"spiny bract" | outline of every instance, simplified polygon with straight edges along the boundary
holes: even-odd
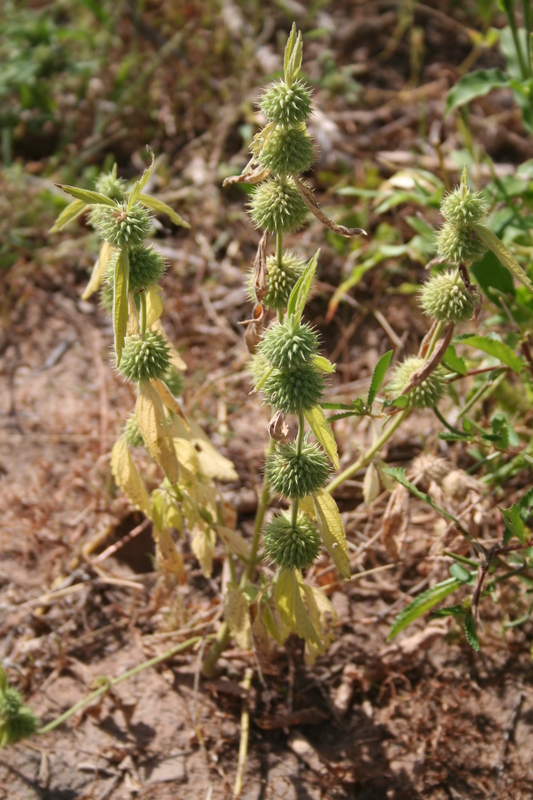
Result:
[[[147,211],[139,204],[134,204],[128,211],[125,204],[117,204],[116,209],[109,206],[94,206],[91,211],[90,222],[104,239],[116,247],[131,246],[142,244],[151,231],[151,218]]]
[[[318,353],[318,338],[316,333],[308,324],[296,323],[287,317],[282,323],[274,323],[266,332],[260,345],[259,351],[272,366],[282,370],[296,368],[309,364]]]
[[[284,444],[279,444],[274,452],[268,458],[266,465],[266,474],[271,487],[274,491],[292,499],[305,497],[325,485],[329,472],[329,462],[324,453],[317,444],[305,444],[298,455],[296,441]]]
[[[261,390],[267,402],[276,410],[291,414],[297,414],[310,410],[319,404],[324,390],[324,377],[311,366],[307,365],[299,368],[291,368],[287,370],[281,370],[275,369],[265,382]]]
[[[311,113],[311,93],[302,80],[298,79],[290,87],[283,81],[272,84],[265,90],[260,102],[261,110],[269,122],[287,125],[295,125],[306,122]]]
[[[297,515],[296,526],[292,526],[289,515],[285,513],[276,516],[267,526],[264,533],[264,546],[266,555],[276,566],[297,569],[302,569],[311,565],[317,557],[320,547],[320,536],[315,526],[309,517],[302,512]]]
[[[126,190],[126,182],[124,179],[116,177],[113,171],[106,173],[102,173],[98,178],[96,182],[96,189],[99,193],[103,194],[112,199],[117,201],[121,201],[125,198]]]
[[[144,445],[144,441],[137,420],[136,416],[133,412],[128,418],[123,428],[122,434],[124,439],[130,447],[136,447]]]
[[[143,338],[138,333],[126,336],[119,369],[124,376],[133,382],[145,382],[155,379],[161,379],[170,367],[170,357],[168,345],[162,335],[154,331],[146,331]]]
[[[308,171],[314,160],[314,153],[310,138],[304,124],[294,127],[287,127],[279,126],[274,129],[261,152],[259,160],[261,164],[270,169],[273,173],[280,174],[298,173]]]
[[[442,273],[431,278],[424,284],[421,290],[421,306],[427,315],[439,321],[449,321],[455,323],[466,322],[472,318],[474,311],[474,302],[457,270]]]
[[[39,721],[30,707],[25,704],[22,697],[19,692],[8,685],[0,695],[0,748],[9,744],[14,744],[21,740],[30,736],[36,731],[39,725]]]
[[[129,275],[128,290],[135,294],[160,281],[165,271],[165,263],[163,257],[155,250],[151,247],[147,247],[143,245],[136,245],[128,249],[129,265]],[[120,250],[116,249],[110,259],[107,266],[106,275],[107,282],[112,284],[114,280],[114,274],[117,261],[120,254]]]
[[[445,222],[437,235],[436,242],[437,249],[439,254],[451,262],[456,263],[470,264],[481,259],[487,250],[487,247],[472,228],[467,226],[458,226],[451,222]]]
[[[436,406],[440,400],[444,391],[445,385],[444,377],[445,373],[444,369],[439,365],[422,383],[409,391],[407,395],[408,407],[413,408],[430,408]],[[407,358],[397,366],[392,379],[387,389],[394,397],[399,396],[408,384],[412,375],[424,366],[425,362],[421,357],[412,356]]]
[[[250,205],[250,209],[253,220],[259,228],[264,228],[270,233],[282,232],[286,233],[297,230],[304,225],[307,215],[307,207],[300,194],[292,178],[280,179],[276,177],[267,180],[256,187]]]
[[[266,262],[266,274],[267,291],[261,302],[268,310],[277,311],[282,311],[286,309],[291,292],[305,267],[305,261],[289,251],[285,251],[279,264],[277,257],[273,255],[268,256]],[[253,282],[253,271],[250,271],[248,286],[250,300],[255,301],[255,294]]]

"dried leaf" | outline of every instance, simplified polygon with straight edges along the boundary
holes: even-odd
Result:
[[[400,484],[396,484],[389,501],[383,517],[382,530],[383,543],[388,553],[394,560],[398,559],[407,528],[408,520],[408,505],[409,491]]]
[[[186,429],[191,429],[182,409],[179,399],[174,397],[164,382],[158,379],[155,379],[150,382],[153,387],[159,396],[163,404],[171,411],[180,417]]]
[[[379,473],[374,463],[370,463],[366,471],[363,483],[363,498],[366,505],[370,505],[379,494],[381,490],[381,485]]]
[[[223,187],[225,187],[233,184],[246,183],[253,185],[260,183],[268,177],[270,173],[270,169],[266,169],[261,165],[252,170],[248,167],[256,160],[252,159],[240,175],[227,177],[223,182]]]
[[[249,560],[250,556],[250,547],[243,537],[235,531],[228,528],[222,525],[216,525],[215,529],[218,534],[224,543],[232,553],[245,559],[245,560]]]
[[[224,618],[228,625],[233,636],[240,647],[244,649],[250,649],[252,644],[252,636],[249,607],[243,592],[237,588],[227,590],[224,602]]]
[[[266,230],[260,240],[253,267],[253,281],[254,291],[257,303],[261,303],[268,289],[267,280],[266,258],[269,232]]]
[[[268,429],[270,438],[278,442],[284,441],[288,436],[289,432],[289,428],[285,421],[285,415],[282,411],[277,411],[272,418],[269,423]]]
[[[224,481],[234,481],[238,479],[238,475],[231,461],[218,452],[200,426],[195,421],[190,421],[190,431],[186,430],[183,423],[180,419],[176,418],[173,421],[173,432],[177,437],[188,439],[193,445],[197,451],[200,468],[201,473],[209,478]]]
[[[208,528],[207,530],[197,530],[194,535],[191,544],[192,550],[200,564],[204,577],[210,578],[212,574],[214,551],[214,544],[211,532]]]
[[[147,450],[162,468],[171,484],[176,484],[179,479],[179,467],[171,434],[166,420],[164,407],[159,395],[151,383],[144,383],[140,385],[136,408],[136,417]]]
[[[82,299],[86,300],[94,294],[100,287],[104,279],[108,263],[113,251],[112,247],[106,240],[101,243],[98,259],[96,261],[88,284],[82,295]],[[82,204],[82,211],[85,206],[86,205]],[[73,201],[76,203],[82,201]]]
[[[167,528],[159,529],[153,526],[153,536],[157,546],[157,553],[158,563],[163,570],[174,575],[183,583],[185,579],[185,570],[183,560],[177,549],[168,529]]]
[[[161,288],[156,285],[152,285],[147,288],[145,293],[146,297],[146,324],[148,328],[152,328],[162,315],[163,307],[162,301],[160,295]]]
[[[144,483],[137,470],[132,458],[127,444],[121,436],[115,443],[112,450],[111,459],[111,471],[117,484],[121,490],[129,500],[131,504],[146,514],[146,516],[151,517],[151,510],[150,501]]]
[[[337,234],[346,237],[350,237],[361,234],[366,235],[366,231],[360,228],[348,228],[338,224],[329,218],[323,211],[316,200],[312,191],[308,186],[299,179],[297,175],[293,175],[293,178],[302,198],[309,209],[314,215],[323,225]]]

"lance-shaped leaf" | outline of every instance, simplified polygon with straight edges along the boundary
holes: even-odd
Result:
[[[333,374],[336,370],[336,364],[332,364],[327,358],[318,355],[313,357],[312,364],[316,370],[325,374]]]
[[[166,528],[158,529],[154,525],[152,529],[157,548],[157,557],[158,563],[162,570],[174,575],[183,583],[185,579],[185,570],[183,560],[181,555],[178,551],[168,529]]]
[[[153,386],[149,383],[141,383],[139,389],[139,393],[136,405],[136,417],[144,443],[148,451],[161,467],[171,484],[177,484],[179,477],[179,467],[173,440],[167,423],[163,404],[159,395]]]
[[[146,324],[147,328],[152,328],[162,315],[163,307],[160,295],[161,288],[156,285],[151,285],[145,290],[146,300]]]
[[[113,251],[112,247],[106,240],[101,243],[98,259],[96,261],[88,284],[82,295],[82,299],[86,300],[94,294],[100,287],[104,278],[109,260]]]
[[[512,369],[515,372],[520,373],[523,368],[523,364],[521,360],[515,353],[509,345],[495,338],[489,336],[473,335],[461,335],[456,337],[456,341],[478,349],[497,358]]]
[[[116,359],[116,367],[120,364],[125,337],[127,332],[128,318],[128,297],[129,275],[129,260],[127,247],[123,247],[120,251],[115,268],[114,281],[113,306],[113,319]]]
[[[380,389],[391,361],[394,351],[392,350],[387,352],[381,357],[377,363],[373,373],[367,400],[367,406],[371,407]]]
[[[204,577],[210,578],[212,573],[214,553],[214,544],[212,532],[208,529],[206,530],[197,530],[192,539],[191,547],[200,564]]]
[[[283,568],[278,575],[275,588],[275,603],[282,622],[293,632],[320,648],[322,644],[320,637],[313,625],[305,607],[301,594],[300,585],[297,578],[297,570],[287,568]]]
[[[239,479],[233,463],[217,451],[201,427],[194,421],[189,422],[190,430],[186,429],[183,423],[179,418],[174,418],[172,427],[174,435],[181,438],[188,439],[193,445],[197,453],[200,469],[203,475],[209,478],[224,481],[233,481]]]
[[[317,524],[322,540],[341,575],[348,580],[351,576],[351,571],[346,538],[340,514],[335,501],[331,495],[322,488],[312,494],[314,503]]]
[[[130,210],[134,204],[138,201],[143,189],[147,183],[154,167],[155,161],[154,153],[148,145],[147,150],[151,158],[151,163],[149,167],[145,169],[139,181],[135,182],[128,197],[127,205],[127,209]]]
[[[320,443],[336,469],[340,467],[337,447],[333,432],[322,410],[318,405],[310,410],[305,412],[305,416],[316,438]]]
[[[303,273],[296,283],[291,292],[288,303],[287,310],[287,315],[293,317],[298,321],[301,319],[316,269],[320,250],[318,250],[306,266]]]
[[[495,255],[506,268],[523,284],[533,293],[533,284],[518,262],[513,255],[494,233],[484,226],[478,223],[471,225],[476,234]]]
[[[164,382],[158,379],[155,379],[150,382],[166,407],[181,418],[186,428],[189,428],[189,424],[180,405],[179,399],[174,397]]]
[[[116,202],[105,195],[91,190],[86,190],[67,185],[55,184],[68,194],[81,201],[86,205],[105,205],[116,209],[118,206]]]
[[[463,585],[463,582],[455,578],[451,578],[438,584],[422,593],[411,603],[402,610],[396,617],[389,633],[388,639],[389,641],[412,622],[421,616]]]
[[[151,517],[151,510],[150,501],[144,483],[137,470],[132,458],[127,444],[121,436],[115,443],[112,450],[111,459],[111,471],[117,484],[121,490],[126,496],[132,505],[142,511],[149,517]]]
[[[242,590],[236,587],[232,588],[228,587],[224,601],[224,618],[228,625],[239,647],[245,649],[249,649],[252,643],[250,615],[248,603]]]
[[[468,612],[466,616],[464,622],[464,626],[466,638],[472,649],[479,653],[480,650],[480,644],[476,628],[475,618],[472,612]]]
[[[58,232],[70,222],[77,218],[84,210],[87,204],[82,199],[76,199],[67,206],[60,214],[50,231],[51,234]]]
[[[177,212],[164,202],[152,196],[141,193],[138,196],[137,201],[143,206],[150,209],[167,215],[175,225],[184,227],[188,229],[190,228],[190,224],[181,217]]]

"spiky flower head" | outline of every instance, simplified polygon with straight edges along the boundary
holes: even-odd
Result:
[[[266,89],[260,101],[261,110],[269,122],[275,122],[279,124],[291,126],[306,122],[311,113],[311,94],[309,90],[301,79],[297,79],[290,87],[283,81],[272,84]]]
[[[155,250],[151,247],[147,247],[141,244],[128,248],[129,264],[129,281],[128,286],[129,292],[136,294],[144,290],[149,286],[156,284],[161,280],[165,270],[165,263],[163,257]],[[117,248],[109,260],[106,271],[106,280],[113,285],[115,268],[121,251]]]
[[[301,367],[284,370],[275,369],[265,381],[261,390],[267,402],[276,410],[288,414],[297,414],[310,410],[320,403],[324,389],[324,377],[310,365],[305,365]]]
[[[423,382],[410,390],[407,395],[408,408],[431,408],[437,405],[441,398],[445,387],[445,370],[439,365]],[[387,389],[394,397],[399,396],[409,383],[412,375],[423,367],[425,363],[422,358],[415,356],[410,356],[398,365]]]
[[[437,235],[436,242],[438,253],[446,259],[454,263],[459,263],[470,264],[481,259],[487,251],[487,247],[483,241],[478,237],[475,230],[468,226],[458,226],[451,222],[445,222]]]
[[[279,264],[276,256],[268,256],[266,262],[266,272],[267,291],[261,302],[268,310],[277,311],[285,311],[291,291],[305,268],[305,262],[289,251],[285,251]],[[253,281],[253,269],[249,278],[249,293],[251,301],[255,301],[255,295]]]
[[[100,299],[100,305],[108,314],[112,314],[113,308],[114,293],[112,284],[111,284],[106,281],[101,284],[99,297]]]
[[[116,169],[113,169],[111,172],[100,174],[96,182],[96,190],[100,193],[105,195],[111,199],[118,201],[124,200],[126,193],[126,182],[124,179],[116,177]]]
[[[135,204],[128,210],[125,203],[117,203],[116,207],[104,206],[94,206],[91,212],[90,219],[91,224],[96,228],[101,237],[116,247],[131,246],[142,244],[150,233],[152,227],[150,215],[140,204]]]
[[[299,173],[307,171],[314,161],[314,154],[311,140],[304,124],[292,127],[277,126],[268,138],[259,158],[260,163],[274,173],[279,174]]]
[[[421,306],[426,314],[436,320],[457,323],[465,322],[472,318],[474,311],[474,302],[457,270],[444,272],[429,279],[423,286],[421,290]]]
[[[282,179],[275,177],[267,180],[256,187],[250,205],[250,213],[257,226],[266,230],[270,233],[282,232],[287,233],[298,229],[303,226],[307,216],[307,207],[300,194],[292,178]]]
[[[314,524],[306,514],[299,512],[296,524],[293,528],[289,515],[285,513],[278,514],[267,526],[264,533],[264,547],[266,556],[277,566],[295,569],[302,569],[310,566],[317,557],[320,547],[320,536]]]
[[[263,356],[257,353],[248,360],[247,368],[251,375],[256,386],[262,381],[268,371],[271,370],[271,367]]]
[[[266,465],[266,474],[271,487],[276,492],[292,499],[305,497],[325,485],[329,472],[329,461],[318,444],[305,444],[299,454],[296,441],[283,444],[279,444],[274,452],[268,457]]]
[[[467,183],[466,166],[463,171],[460,185],[452,192],[446,194],[441,204],[441,212],[446,221],[454,224],[460,226],[468,225],[480,222],[486,213],[487,209],[486,201],[481,193],[471,191]]]
[[[5,686],[0,695],[0,748],[9,744],[14,744],[19,741],[32,735],[36,731],[39,726],[39,721],[30,707],[25,704],[21,695],[17,690],[9,686]]]
[[[129,446],[133,448],[144,445],[144,441],[138,423],[135,413],[129,415],[123,428],[122,435]]]
[[[318,355],[318,337],[316,333],[308,324],[296,322],[289,317],[280,323],[276,322],[266,331],[259,348],[260,352],[272,366],[282,370],[298,368],[311,363],[314,356]]]
[[[138,334],[126,336],[119,367],[119,371],[132,382],[145,382],[155,379],[161,379],[170,367],[170,357],[169,348],[163,336],[155,331],[146,331],[143,337]]]

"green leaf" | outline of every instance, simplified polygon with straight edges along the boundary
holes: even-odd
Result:
[[[168,205],[162,201],[149,195],[140,193],[137,199],[140,204],[157,212],[165,213],[175,225],[181,226],[186,228],[190,228],[190,224],[183,219],[177,212]]]
[[[140,197],[142,190],[148,181],[154,167],[155,161],[154,153],[148,145],[146,150],[149,152],[151,159],[151,163],[149,167],[145,169],[139,181],[135,182],[130,192],[127,203],[127,209],[130,210]]]
[[[296,43],[297,35],[297,29],[296,24],[294,21],[288,38],[284,54],[284,72],[285,82],[289,85],[292,83],[290,71],[290,60]]]
[[[445,110],[445,116],[449,114],[451,110],[464,105],[479,97],[485,96],[495,88],[506,87],[510,85],[508,77],[497,68],[486,70],[478,70],[467,74],[458,80],[456,84],[452,87],[447,96]]]
[[[87,205],[104,205],[117,208],[117,203],[106,196],[100,193],[90,190],[79,189],[75,187],[67,185],[55,184],[64,191]]]
[[[115,343],[116,361],[117,368],[120,363],[124,341],[127,332],[128,312],[129,259],[128,254],[128,249],[126,247],[121,248],[115,269],[114,282],[113,311],[113,319]]]
[[[463,585],[462,582],[455,578],[451,578],[425,591],[399,613],[395,619],[388,635],[388,641],[395,637],[398,633],[410,624]]]
[[[492,250],[488,250],[481,261],[477,262],[472,265],[471,270],[477,282],[488,298],[501,308],[501,302],[498,295],[502,294],[511,296],[515,296],[515,288],[512,275],[500,262]]]
[[[503,363],[510,367],[515,373],[520,373],[523,368],[523,362],[508,345],[492,337],[477,335],[456,336],[456,341],[460,341],[463,344],[471,346],[499,359]]]
[[[440,609],[435,610],[432,614],[432,618],[441,618],[449,616],[459,617],[464,616],[465,612],[465,607],[461,604],[456,604],[456,605],[444,607]]]
[[[476,223],[471,226],[478,236],[486,245],[498,258],[505,267],[523,284],[533,293],[533,284],[518,262],[513,255],[500,239],[487,228],[480,224]]]
[[[499,509],[505,521],[507,530],[523,544],[527,542],[528,537],[520,514],[520,508],[517,504],[513,504],[510,508],[506,509],[499,507]]]
[[[315,369],[325,374],[330,374],[334,373],[336,368],[336,364],[332,364],[328,359],[322,356],[314,356],[312,362]]]
[[[473,578],[475,577],[475,573],[469,572],[465,567],[458,563],[453,563],[449,569],[450,575],[454,578],[464,583],[470,583]]]
[[[453,345],[450,345],[446,350],[443,359],[444,365],[451,370],[461,375],[466,375],[468,370],[464,359],[457,355],[456,351]]]
[[[472,649],[479,653],[480,650],[480,644],[476,628],[475,619],[471,611],[465,617],[464,627],[466,638]]]
[[[520,446],[520,440],[509,419],[506,413],[502,411],[498,411],[492,415],[490,422],[493,434],[498,437],[495,441],[495,446],[503,450],[507,450],[509,446],[516,447]]]
[[[380,389],[391,361],[394,351],[391,350],[387,352],[379,359],[373,372],[372,378],[367,400],[367,406],[371,407]]]
[[[318,405],[309,411],[305,411],[305,416],[316,438],[320,443],[336,469],[340,466],[337,447],[333,432],[321,408]]]
[[[312,494],[317,523],[322,539],[336,566],[342,576],[348,579],[352,576],[345,533],[343,527],[342,520],[335,501],[331,495],[322,488]]]
[[[317,266],[317,262],[320,251],[319,249],[306,266],[304,271],[293,288],[290,295],[287,308],[287,315],[293,317],[298,321],[300,321],[311,286],[315,271]]]
[[[321,646],[321,641],[310,619],[301,596],[296,570],[283,567],[277,579],[275,589],[275,601],[278,612],[282,621],[289,629],[303,638],[319,647]]]
[[[50,230],[50,233],[55,233],[61,230],[66,225],[78,217],[83,212],[86,207],[86,203],[82,199],[77,199],[72,202],[63,210]]]

